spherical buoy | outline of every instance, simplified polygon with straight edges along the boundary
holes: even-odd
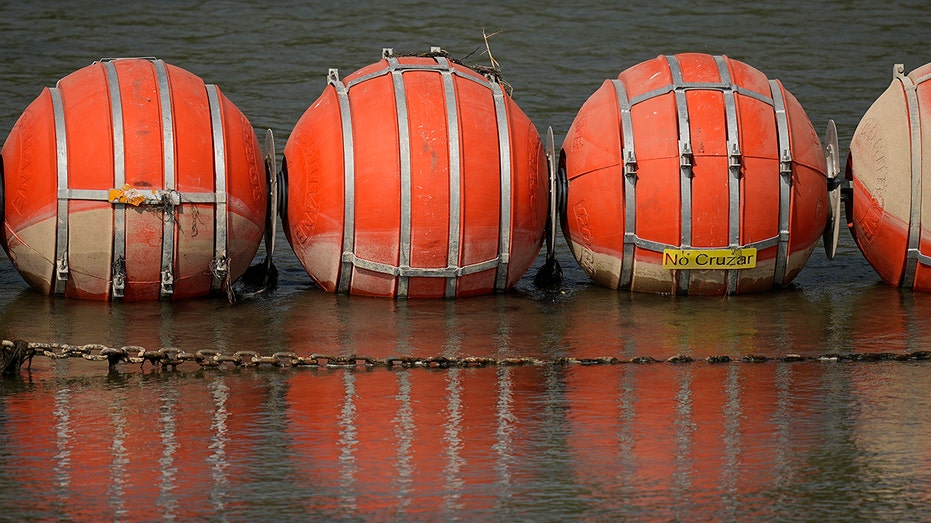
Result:
[[[825,155],[818,137],[800,104],[781,84],[744,63],[721,56],[693,53],[653,58],[623,71],[616,80],[607,80],[582,107],[568,131],[560,155],[560,175],[565,191],[561,225],[574,257],[598,285],[655,293],[724,295],[764,290],[789,283],[801,270],[825,227],[828,211]]]
[[[286,237],[309,275],[326,291],[363,295],[405,297],[456,297],[504,291],[517,283],[540,251],[547,214],[549,188],[546,159],[538,132],[492,74],[484,75],[453,61],[436,47],[427,56],[398,56],[386,48],[381,60],[340,79],[337,70],[330,70],[327,88],[298,121],[285,146],[283,171],[287,185],[286,209],[281,210]]]
[[[150,300],[199,296],[225,288],[248,268],[265,231],[268,180],[261,149],[249,120],[214,86],[185,70],[156,59],[103,59],[62,78],[54,88],[47,88],[28,106],[13,128],[2,149],[5,202],[2,244],[25,281],[42,293],[96,299]]]
[[[846,176],[853,182],[846,208],[849,228],[859,248],[883,281],[890,285],[926,291],[931,289],[931,172],[931,62],[906,75],[902,64],[894,65],[892,83],[867,111],[857,126],[851,141]]]

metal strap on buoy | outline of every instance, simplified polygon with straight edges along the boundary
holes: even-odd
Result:
[[[169,80],[164,62],[160,60],[153,61],[156,72],[162,119],[163,157],[163,186],[166,191],[173,191],[175,187],[175,177],[173,115],[170,93]],[[175,219],[163,219],[160,298],[170,297],[173,292],[174,233]],[[174,205],[168,205],[164,211],[166,215],[173,216],[174,210]]]
[[[714,56],[722,83],[726,84],[732,87],[722,90],[725,104],[727,134],[728,174],[729,209],[728,239],[730,248],[735,249],[740,248],[740,218],[741,198],[740,184],[742,159],[739,142],[739,129],[737,117],[736,98],[733,87],[733,83],[724,56]],[[727,294],[733,294],[737,292],[738,272],[730,269],[727,273]]]
[[[228,285],[229,269],[229,261],[227,253],[227,195],[226,176],[227,168],[223,125],[218,86],[207,83],[206,88],[210,113],[213,142],[215,184],[214,188],[215,204],[214,211],[215,215],[214,258],[211,269],[212,275],[211,289],[217,291]]]
[[[905,288],[913,288],[918,263],[931,266],[931,257],[920,252],[922,189],[922,154],[921,125],[917,92],[918,85],[931,78],[931,74],[914,81],[904,72],[904,64],[895,64],[893,71],[894,79],[899,81],[903,85],[909,116],[910,142],[910,170],[911,192],[909,223],[908,244],[905,268],[901,285]]]
[[[634,142],[634,137],[630,103],[623,82],[615,78],[612,82],[615,89],[621,114],[622,142],[622,151],[624,166],[625,226],[623,257],[619,288],[626,288],[631,284],[633,271],[634,247],[637,241],[636,230],[636,196],[637,166]]]
[[[496,290],[502,291],[506,289],[510,244],[511,163],[510,158],[510,136],[504,92],[494,78],[479,79],[454,69],[439,47],[430,50],[436,64],[404,64],[399,62],[391,48],[382,49],[382,57],[387,63],[387,67],[343,83],[337,69],[329,69],[328,84],[334,87],[339,105],[343,140],[344,180],[344,211],[342,256],[336,291],[344,294],[350,290],[353,267],[398,277],[397,296],[407,296],[409,277],[437,277],[446,279],[445,295],[452,298],[456,293],[456,279],[463,275],[496,269]],[[399,260],[396,266],[365,259],[355,256],[355,176],[352,114],[349,99],[349,90],[355,85],[385,75],[391,75],[394,88],[397,111],[400,159],[400,225]],[[425,268],[411,267],[411,159],[409,125],[403,74],[408,71],[433,71],[442,75],[448,126],[449,150],[450,227],[447,268]],[[454,76],[461,79],[467,79],[488,87],[494,97],[498,138],[500,144],[501,207],[498,255],[492,259],[459,267],[461,226],[461,198],[460,145]]]
[[[164,190],[138,191],[126,185],[125,168],[125,136],[122,111],[122,98],[114,58],[105,58],[98,61],[103,66],[108,86],[113,137],[114,171],[114,187],[110,189],[73,189],[69,187],[68,168],[67,131],[62,97],[58,88],[50,88],[55,124],[57,161],[58,209],[56,233],[55,294],[64,294],[69,275],[68,246],[69,216],[67,203],[71,200],[106,201],[114,206],[114,225],[111,283],[111,298],[124,297],[126,278],[126,212],[127,193],[131,192],[140,199],[136,204],[158,206],[165,214],[160,265],[160,298],[169,298],[173,292],[176,209],[182,203],[215,203],[215,249],[213,290],[219,289],[224,283],[228,274],[227,240],[226,167],[221,106],[217,86],[210,84],[205,85],[209,104],[214,150],[215,193],[179,193],[175,188],[175,142],[169,80],[166,66],[162,60],[146,57],[155,67],[162,120],[163,180]]]
[[[784,283],[789,254],[788,247],[790,232],[789,227],[792,174],[792,160],[787,113],[780,83],[776,80],[769,80],[773,101],[773,105],[776,117],[779,157],[780,199],[779,206],[779,228],[777,254],[775,259],[774,284],[780,285]]]
[[[717,82],[685,82],[676,56],[665,56],[673,80],[671,84],[629,99],[622,80],[611,80],[617,95],[621,127],[624,182],[625,222],[623,260],[618,288],[630,287],[633,273],[634,247],[662,253],[664,249],[689,248],[692,242],[691,215],[692,154],[687,101],[685,94],[687,90],[719,90],[724,96],[727,130],[728,178],[729,208],[728,241],[730,249],[752,248],[763,249],[780,245],[774,281],[781,285],[784,279],[787,256],[791,175],[791,157],[789,146],[788,124],[784,101],[777,81],[770,81],[773,99],[733,84],[725,58],[721,56],[714,56],[721,80]],[[636,187],[638,175],[633,123],[631,111],[635,104],[673,92],[678,113],[681,205],[682,220],[681,245],[672,245],[641,238],[636,235]],[[737,94],[755,99],[773,107],[779,136],[780,180],[780,209],[779,232],[776,236],[744,245],[740,244],[740,185],[742,161],[736,99]],[[688,292],[689,270],[679,270],[677,284],[679,292]],[[737,271],[730,270],[727,277],[727,293],[736,293]]]
[[[66,129],[62,98],[58,87],[49,89],[53,107],[56,142],[57,168],[58,202],[56,237],[56,256],[54,289],[56,294],[64,294],[69,274],[68,253],[68,159]]]
[[[683,79],[680,65],[674,56],[666,56],[673,82],[675,100],[677,112],[679,134],[678,145],[680,164],[681,239],[681,248],[687,249],[692,247],[692,208],[691,195],[692,167],[692,156],[691,141],[685,83]],[[677,283],[679,292],[686,293],[688,289],[690,270],[677,270]]]
[[[396,57],[391,53],[383,50],[383,58],[388,62],[394,89],[398,129],[398,135],[400,170],[400,239],[398,263],[400,267],[409,267],[411,256],[411,200],[412,196],[411,177],[411,157],[409,119],[406,100],[406,92],[401,72],[398,68],[399,64]],[[402,296],[407,295],[409,275],[402,272],[398,277],[398,286],[397,293]]]
[[[108,60],[102,63],[106,74],[110,98],[111,120],[113,137],[114,169],[114,187],[123,187],[125,183],[125,141],[123,124],[122,103],[117,73],[114,63]],[[126,218],[125,203],[114,203],[114,225],[111,279],[111,297],[121,299],[124,295],[126,278],[125,255],[125,222]]]
[[[355,221],[354,211],[355,189],[355,177],[354,154],[351,111],[348,96],[348,88],[339,78],[337,69],[329,69],[327,83],[335,88],[340,109],[341,121],[341,129],[343,138],[344,192],[344,203],[343,232],[341,265],[337,288],[338,292],[345,294],[349,291],[352,267],[355,263],[354,254],[354,243]]]
[[[510,137],[506,105],[503,91],[500,85],[494,77],[487,77],[493,94],[497,122],[501,184],[499,193],[500,197],[500,218],[498,260],[495,289],[499,292],[506,290],[510,248],[511,196],[511,182]]]

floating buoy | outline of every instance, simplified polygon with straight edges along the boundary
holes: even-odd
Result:
[[[540,251],[547,214],[549,182],[545,155],[538,132],[491,72],[485,75],[454,62],[438,47],[425,56],[399,56],[385,48],[381,60],[340,79],[336,69],[330,69],[327,87],[296,124],[285,146],[283,171],[287,194],[282,215],[286,236],[301,263],[315,282],[326,291],[364,295],[403,297],[456,297],[504,291],[516,284]]]
[[[54,88],[46,88],[23,113],[3,145],[4,207],[3,246],[24,279],[39,292],[80,298],[142,300],[194,297],[225,289],[248,268],[266,228],[268,180],[261,149],[250,122],[218,89],[189,72],[154,58],[103,59],[62,78]]]
[[[846,207],[849,229],[861,251],[883,281],[890,285],[925,291],[931,290],[931,176],[931,75],[931,62],[906,75],[902,64],[895,64],[892,83],[867,111],[857,126],[851,141],[846,176],[853,184]]]
[[[760,291],[788,284],[801,270],[824,231],[829,211],[824,150],[803,108],[778,80],[769,80],[763,73],[741,62],[722,56],[691,53],[654,58],[623,71],[616,80],[607,80],[583,105],[566,135],[560,158],[560,172],[565,194],[561,225],[574,257],[597,284],[611,288],[657,293],[722,295]]]

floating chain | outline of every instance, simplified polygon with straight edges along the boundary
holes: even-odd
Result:
[[[24,363],[39,355],[53,359],[78,358],[94,361],[107,361],[111,367],[121,363],[139,364],[143,366],[148,362],[159,369],[176,370],[178,366],[188,362],[195,362],[202,368],[235,367],[253,367],[364,368],[379,367],[391,369],[420,367],[431,368],[541,365],[603,365],[664,363],[679,364],[702,362],[709,364],[783,362],[802,362],[806,361],[833,362],[921,361],[931,359],[931,350],[901,353],[830,353],[812,356],[791,354],[775,357],[748,355],[733,357],[726,355],[714,355],[699,359],[680,354],[664,359],[656,359],[650,356],[640,356],[624,359],[609,356],[584,358],[564,357],[545,359],[530,357],[450,357],[444,356],[422,357],[400,356],[377,358],[355,354],[343,356],[315,353],[305,357],[286,350],[265,356],[255,351],[245,350],[227,354],[215,350],[205,349],[189,352],[173,347],[151,350],[138,346],[109,347],[99,344],[76,345],[3,340],[0,344],[0,370],[5,375],[15,374]]]

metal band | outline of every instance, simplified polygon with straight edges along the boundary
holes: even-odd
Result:
[[[104,201],[109,201],[109,190],[87,189],[59,189],[58,194],[58,199],[71,200]]]
[[[788,256],[789,230],[792,175],[792,159],[791,155],[788,118],[780,83],[776,80],[769,80],[771,91],[773,96],[778,136],[780,185],[779,224],[779,242],[776,255],[774,275],[774,285],[783,285],[787,268]]]
[[[125,167],[125,132],[123,122],[121,93],[114,59],[104,59],[100,61],[104,68],[108,89],[112,130],[114,189],[72,189],[68,187],[68,160],[65,119],[61,94],[58,88],[50,88],[55,122],[58,178],[58,207],[54,290],[56,294],[63,294],[69,273],[68,254],[68,235],[69,221],[68,204],[69,200],[104,201],[114,204],[113,227],[113,252],[111,262],[111,298],[120,298],[124,295],[126,279],[125,257],[126,239],[125,203],[112,198],[112,190],[122,191],[126,188]],[[218,252],[222,252],[220,259],[226,260],[226,174],[222,122],[217,86],[207,85],[214,135],[216,183],[216,193],[190,193],[182,195],[175,189],[174,134],[169,81],[165,64],[160,60],[149,58],[155,68],[159,93],[162,128],[164,190],[144,191],[144,199],[137,205],[157,205],[165,208],[160,280],[160,297],[167,297],[173,293],[173,280],[175,209],[182,203],[216,203],[217,222],[216,247]]]
[[[408,71],[430,71],[440,73],[444,73],[448,72],[454,77],[470,80],[476,83],[487,87],[486,79],[482,77],[468,74],[448,66],[446,70],[442,66],[422,64],[398,64],[394,67],[389,66],[384,68],[353,79],[349,81],[345,84],[345,88],[350,89],[356,85],[378,77],[387,75],[395,71],[407,72]],[[449,63],[445,58],[437,57],[437,62],[441,59]],[[383,58],[387,55],[383,54]]]
[[[337,292],[346,293],[351,289],[351,275],[354,267],[399,277],[396,293],[398,297],[408,296],[409,277],[441,277],[447,279],[444,295],[448,297],[456,296],[458,276],[497,268],[495,283],[495,290],[502,291],[506,289],[510,244],[511,212],[511,178],[510,139],[505,93],[493,79],[477,77],[463,73],[454,68],[445,57],[435,56],[436,65],[416,64],[401,64],[391,48],[382,50],[382,58],[388,63],[385,68],[344,83],[340,81],[337,69],[330,69],[327,82],[335,88],[340,108],[343,139],[344,167],[344,215],[341,263],[337,284]],[[397,108],[401,187],[400,202],[401,216],[398,266],[357,258],[354,252],[354,148],[352,138],[352,118],[349,100],[349,89],[358,83],[391,74]],[[411,267],[412,175],[409,113],[407,109],[403,73],[408,71],[425,71],[438,73],[442,76],[447,117],[449,164],[450,217],[446,268],[423,268]],[[501,211],[499,233],[499,253],[495,258],[459,268],[462,229],[461,142],[458,125],[459,115],[455,84],[456,77],[468,79],[492,90],[495,107],[501,169]]]
[[[411,256],[411,211],[412,185],[410,136],[409,121],[404,83],[397,59],[393,54],[385,57],[389,64],[394,88],[396,109],[397,113],[400,175],[400,230],[398,261],[399,267],[409,267]],[[408,276],[399,274],[397,284],[397,295],[403,297],[408,295]]]
[[[723,82],[683,82],[677,85],[667,85],[644,93],[631,99],[631,105],[672,92],[675,90],[729,90],[733,91],[737,94],[758,100],[769,105],[773,105],[773,99],[757,92],[734,85],[729,85]]]
[[[123,123],[121,95],[116,68],[112,61],[107,61],[102,63],[106,74],[109,92],[112,130],[114,185],[117,189],[125,185],[125,137]],[[113,209],[113,236],[111,266],[111,298],[122,298],[124,294],[126,278],[125,266],[126,228],[125,204],[115,203]]]
[[[916,253],[916,258],[918,262],[924,265],[931,266],[931,257],[922,253],[920,251]]]
[[[723,89],[727,128],[727,150],[728,158],[729,220],[728,237],[729,247],[736,248],[740,246],[740,213],[741,205],[740,196],[741,160],[742,162],[739,140],[739,130],[737,116],[736,97],[733,88]],[[722,83],[732,86],[732,82],[726,60],[723,56],[714,56]],[[738,280],[738,271],[730,270],[726,273],[728,295],[736,293]]]
[[[139,205],[163,205],[168,204],[176,206],[182,203],[212,203],[217,202],[219,198],[216,193],[181,193],[175,190],[152,190]],[[58,194],[59,198],[71,200],[107,201],[117,205],[124,205],[123,203],[112,200],[109,193],[122,187],[116,187],[112,189],[59,189]]]
[[[352,253],[343,253],[342,261],[358,268],[398,277],[430,277],[457,278],[461,276],[494,269],[499,265],[499,258],[495,258],[481,262],[460,267],[451,265],[444,268],[422,268],[406,266],[402,267],[377,262],[357,257]]]
[[[724,98],[727,134],[729,213],[728,224],[728,248],[749,248],[764,249],[779,245],[783,249],[781,257],[777,254],[776,282],[783,282],[787,264],[788,228],[791,179],[791,156],[789,148],[788,122],[782,93],[775,81],[770,81],[773,98],[734,85],[725,58],[721,56],[714,56],[721,82],[683,82],[680,66],[675,56],[666,56],[672,78],[672,84],[628,100],[623,83],[619,80],[611,80],[618,95],[618,104],[621,112],[622,146],[625,180],[625,225],[624,256],[618,288],[629,286],[632,274],[633,246],[660,253],[665,249],[692,248],[692,209],[691,202],[692,154],[686,91],[691,89],[720,90]],[[637,169],[633,138],[633,127],[630,113],[632,105],[669,93],[674,93],[678,117],[680,163],[681,218],[682,222],[681,245],[670,245],[638,237],[635,232],[636,183]],[[749,97],[772,106],[776,112],[779,136],[781,185],[780,190],[780,230],[777,236],[744,245],[740,244],[740,212],[741,198],[740,185],[742,161],[736,94]],[[677,287],[679,292],[688,292],[689,271],[680,269],[677,273]],[[727,293],[735,293],[738,281],[738,271],[727,271]]]
[[[157,191],[156,194],[161,194],[160,198],[163,202],[166,197],[174,196],[178,204],[183,203],[214,203],[226,205],[227,197],[224,187],[224,192],[208,193],[181,193],[177,191]],[[226,229],[224,226],[224,234]]]
[[[328,84],[334,87],[338,99],[341,118],[341,129],[343,140],[344,183],[344,217],[343,222],[342,261],[338,276],[337,287],[338,292],[345,293],[349,292],[353,265],[351,260],[347,260],[347,254],[354,257],[354,156],[351,111],[348,96],[348,88],[340,81],[337,69],[330,69],[328,75]]]
[[[625,230],[623,244],[623,255],[620,279],[617,288],[628,288],[632,282],[635,242],[636,244],[636,191],[637,169],[631,108],[623,82],[616,79],[611,81],[616,92],[620,113],[622,157],[624,180],[625,219]]]
[[[62,98],[58,88],[49,88],[53,108],[56,142],[58,199],[56,239],[56,256],[54,272],[54,294],[64,294],[67,281],[69,276],[68,257],[68,221],[69,215],[67,198],[62,198],[61,191],[68,188],[68,157],[66,129]]]
[[[895,77],[902,85],[905,93],[909,116],[910,140],[910,170],[911,192],[909,223],[908,246],[905,268],[901,283],[903,288],[913,288],[917,266],[921,259],[920,247],[922,192],[922,171],[921,162],[922,158],[920,118],[916,84],[906,75],[902,64],[896,64],[894,68]]]
[[[163,187],[167,190],[174,190],[175,184],[173,117],[171,102],[169,80],[165,64],[162,60],[153,60],[153,64],[156,72],[162,121],[163,155]],[[174,206],[167,206],[164,212],[163,223],[160,298],[168,298],[173,292],[173,276],[175,231]]]
[[[692,166],[692,151],[691,147],[688,108],[685,90],[680,88],[683,82],[681,69],[676,56],[666,56],[673,82],[678,118],[679,135],[680,169],[681,230],[681,242],[682,248],[691,248],[692,236],[692,215],[691,192]],[[678,292],[687,293],[689,285],[689,270],[677,270]]]
[[[458,266],[460,262],[461,206],[461,169],[458,108],[454,83],[450,65],[447,59],[442,57],[436,57],[437,62],[444,67],[441,73],[443,81],[447,116],[447,128],[449,163],[449,227],[447,265],[452,266]],[[455,297],[457,288],[457,277],[446,277],[445,297]]]
[[[499,84],[492,78],[488,79],[493,93],[497,123],[501,178],[500,187],[500,215],[498,261],[495,287],[496,291],[504,291],[507,286],[510,247],[511,221],[511,170],[509,125],[504,94]]]
[[[227,172],[223,122],[219,93],[217,86],[212,84],[205,85],[209,106],[214,156],[214,171],[215,183],[213,196],[215,201],[214,212],[215,231],[214,236],[214,254],[211,289],[216,291],[222,289],[224,284],[228,284],[229,270],[227,222],[228,217],[227,206]]]
[[[661,253],[666,249],[680,249],[680,246],[662,243],[637,237],[632,240],[636,247],[655,252]],[[738,249],[753,248],[760,250],[776,246],[781,238],[778,235],[773,237],[755,242],[735,247]]]

